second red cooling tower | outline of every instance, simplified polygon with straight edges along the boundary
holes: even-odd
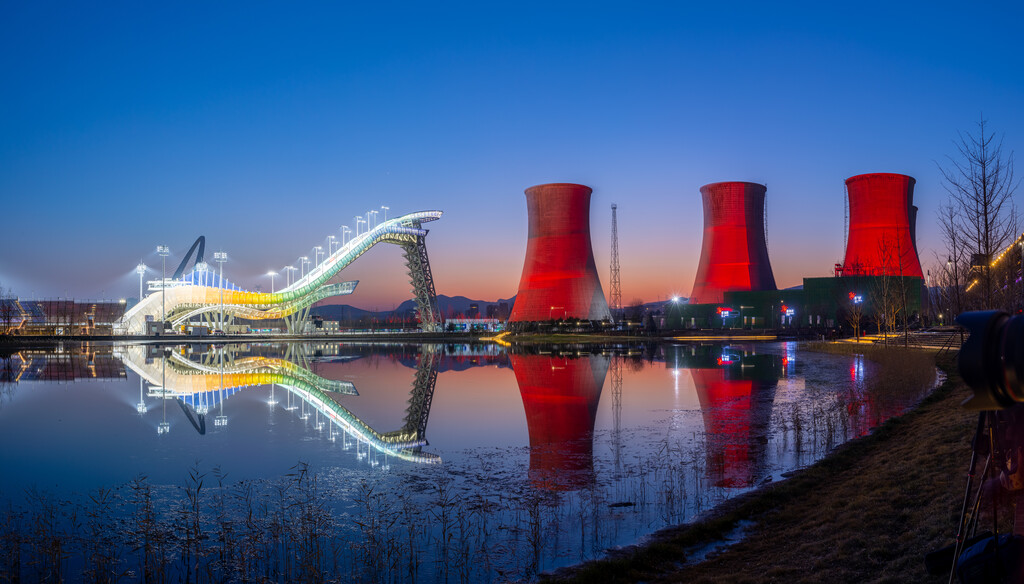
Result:
[[[768,256],[764,226],[764,211],[766,187],[760,184],[745,182],[720,182],[706,185],[700,188],[703,200],[704,222],[702,249],[696,276],[690,299],[690,304],[704,304],[724,302],[724,293],[728,291],[775,290],[776,285]]]
[[[846,180],[850,212],[849,232],[843,268],[844,275],[876,275],[903,276],[924,278],[914,239],[916,211],[912,204],[915,179],[906,175],[890,173],[873,173],[854,176]]]

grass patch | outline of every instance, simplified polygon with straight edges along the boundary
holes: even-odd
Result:
[[[910,351],[924,356],[933,373],[936,363],[946,374],[946,381],[911,412],[886,422],[871,434],[841,446],[833,454],[787,480],[727,502],[714,516],[696,525],[684,526],[658,534],[652,542],[542,579],[548,582],[632,582],[636,581],[737,582],[946,582],[945,577],[931,578],[924,572],[923,555],[953,541],[970,453],[970,439],[977,416],[958,407],[969,393],[956,372],[955,361],[949,353],[937,359],[933,353]],[[921,380],[923,372],[902,374],[899,369],[921,370],[917,358],[891,348],[855,352],[879,364],[879,386],[872,391],[892,390],[907,378]],[[743,541],[701,563],[686,566],[685,550],[699,543],[718,540],[743,520],[753,521]]]

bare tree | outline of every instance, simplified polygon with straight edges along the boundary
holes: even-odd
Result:
[[[842,314],[845,318],[846,323],[853,328],[856,341],[859,342],[861,328],[864,315],[864,311],[863,296],[857,293],[857,291],[850,289],[845,300],[849,303],[843,305]]]
[[[642,324],[643,314],[644,314],[643,305],[643,300],[639,298],[634,298],[630,303],[627,310],[626,317],[628,321]]]
[[[1001,136],[997,142],[995,135],[986,129],[986,121],[983,117],[978,123],[978,133],[959,134],[954,144],[957,151],[955,156],[948,156],[949,166],[939,168],[944,178],[944,186],[949,195],[949,204],[955,211],[951,216],[955,233],[964,240],[965,250],[976,257],[972,263],[980,266],[976,275],[982,307],[993,308],[993,279],[989,266],[997,254],[1017,237],[1016,211],[1012,197],[1019,183],[1014,176],[1014,155],[1012,151],[1004,157]],[[944,236],[950,236],[943,225]]]
[[[12,328],[12,324],[17,312],[14,302],[16,301],[9,290],[5,290],[0,284],[0,323],[2,323],[3,327],[0,333],[9,333]]]
[[[902,316],[905,344],[907,343],[907,292],[906,280],[903,276],[902,250],[898,238],[894,239],[886,237],[878,242],[880,257],[883,263],[882,269],[872,278],[871,301],[879,331],[883,336],[883,341],[887,346],[889,335],[896,332],[898,322]]]
[[[961,232],[962,219],[956,206],[951,202],[939,207],[938,214],[940,231],[945,243],[945,257],[937,257],[941,267],[936,270],[936,279],[940,292],[940,309],[954,317],[965,310],[964,291],[966,284],[966,276],[970,268],[970,254],[967,247],[967,243]]]

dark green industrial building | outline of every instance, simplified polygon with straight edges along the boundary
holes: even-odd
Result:
[[[804,278],[802,287],[782,290],[724,292],[724,302],[716,304],[690,304],[670,302],[666,305],[663,329],[670,330],[721,329],[775,329],[786,328],[809,329],[852,329],[859,311],[862,330],[876,330],[879,308],[887,304],[899,312],[898,321],[903,321],[904,302],[912,323],[921,314],[925,280],[914,277],[884,276],[841,276],[836,277]]]

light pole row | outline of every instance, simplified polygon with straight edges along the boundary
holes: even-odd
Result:
[[[340,229],[342,233],[340,240],[333,234],[327,237],[328,246],[326,253],[322,245],[313,246],[314,259],[312,261],[306,256],[299,257],[300,269],[290,265],[283,268],[287,277],[287,285],[291,286],[293,282],[292,274],[296,271],[301,271],[301,277],[305,277],[307,266],[320,266],[321,256],[325,260],[334,253],[336,243],[339,250],[349,241],[346,236],[352,234],[352,230],[346,225],[341,225]],[[161,258],[162,267],[161,282],[161,321],[166,323],[166,257],[170,255],[169,247],[165,245],[158,245],[156,249],[157,253]],[[220,287],[220,319],[222,326],[224,321],[223,287],[223,264],[228,260],[226,252],[214,252],[214,261],[219,264],[218,286]],[[360,226],[365,224],[367,232],[380,224],[375,222],[380,210],[368,210],[365,216],[358,216],[354,217],[356,225],[355,236],[361,235]],[[144,276],[149,268],[145,264],[140,262],[134,269],[139,276],[139,302],[143,297],[143,284]],[[275,277],[279,274],[273,270],[264,275],[271,276],[272,294],[275,290]],[[383,222],[387,222],[387,213],[391,208],[383,205],[379,209],[383,211]],[[208,266],[197,264],[197,269],[205,271]]]
[[[161,325],[161,335],[165,329],[166,319],[165,306],[166,308],[166,258],[170,252],[168,246],[162,245],[157,245],[157,253],[162,257],[162,268],[161,291],[162,296]]]

